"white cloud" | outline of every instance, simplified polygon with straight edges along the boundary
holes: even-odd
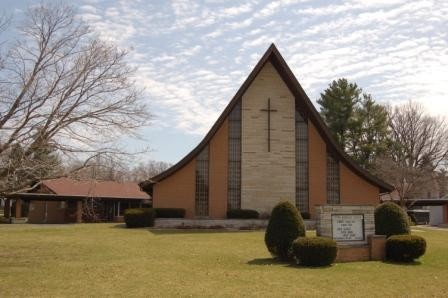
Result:
[[[354,0],[324,4],[316,1],[292,0],[271,2],[254,0],[245,2],[209,1],[205,5],[195,1],[176,1],[159,3],[130,1],[87,3],[80,7],[80,13],[103,36],[115,41],[124,48],[135,47],[130,56],[130,62],[139,67],[138,82],[146,88],[146,96],[158,113],[157,124],[188,133],[204,135],[271,42],[275,42],[311,99],[315,100],[319,94],[332,80],[343,76],[355,81],[381,102],[395,102],[410,99],[423,102],[432,113],[448,113],[448,90],[448,33],[445,29],[448,22],[448,3],[444,1]]]
[[[223,9],[222,12],[223,15],[232,16],[237,16],[244,13],[250,12],[252,9],[252,5],[249,3],[245,3],[245,4],[238,6],[237,6],[226,8]]]

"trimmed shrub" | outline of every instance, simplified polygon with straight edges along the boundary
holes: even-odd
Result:
[[[305,219],[307,220],[311,218],[311,216],[309,212],[302,212],[300,213],[303,219],[305,220]]]
[[[387,238],[392,235],[410,234],[410,227],[408,217],[406,213],[401,207],[396,204],[392,202],[386,202],[379,205],[375,210],[375,233],[378,235],[386,235]]]
[[[185,209],[181,208],[154,208],[154,210],[156,214],[156,218],[184,218],[185,216]]]
[[[153,209],[149,208],[135,208],[131,209],[126,209],[124,213],[124,219],[127,228],[147,227],[154,226],[155,212]]]
[[[270,217],[270,213],[266,212],[262,212],[261,214],[260,212],[259,218],[262,219],[269,219]]]
[[[333,263],[337,255],[337,246],[336,241],[330,238],[322,237],[300,237],[294,241],[292,245],[292,252],[298,263],[305,266],[327,266]]]
[[[386,257],[388,260],[400,262],[411,262],[416,259],[420,257],[425,254],[426,248],[426,242],[424,238],[420,236],[414,235],[396,235],[389,237],[386,241]]]
[[[305,236],[305,226],[302,218],[296,207],[289,202],[278,203],[272,211],[265,234],[265,243],[270,253],[275,257],[277,257],[281,260],[289,260],[291,257],[289,252],[293,241],[299,237]]]
[[[249,209],[231,209],[227,211],[227,218],[232,219],[257,219],[259,218],[259,214],[258,211]]]
[[[8,224],[10,223],[10,219],[3,216],[0,216],[0,224]]]

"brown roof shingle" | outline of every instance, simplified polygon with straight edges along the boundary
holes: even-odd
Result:
[[[140,188],[137,183],[127,182],[122,183],[113,181],[80,180],[76,180],[67,178],[57,178],[59,179],[44,180],[41,184],[49,189],[57,195],[66,196],[83,196],[97,198],[112,198],[135,199],[149,199],[148,194],[140,190]]]

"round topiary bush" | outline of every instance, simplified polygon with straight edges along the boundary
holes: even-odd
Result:
[[[275,206],[271,214],[265,234],[265,243],[270,253],[275,257],[277,257],[281,260],[287,260],[291,258],[289,252],[292,242],[299,237],[305,236],[305,226],[303,220],[295,206],[289,202],[281,202]]]
[[[151,208],[135,208],[131,209],[126,209],[124,213],[124,219],[127,228],[148,227],[153,226],[156,215],[154,210]]]
[[[393,235],[410,234],[410,227],[408,217],[405,211],[401,207],[396,204],[392,202],[386,202],[379,205],[375,210],[375,233],[378,235],[386,235],[386,237]]]
[[[330,238],[322,237],[300,237],[294,241],[292,245],[292,252],[298,263],[305,266],[327,266],[333,263],[336,258],[337,254],[337,246],[336,241]]]
[[[416,259],[420,257],[425,254],[426,248],[426,242],[424,238],[420,236],[412,235],[396,235],[389,237],[386,241],[386,257],[388,260],[400,262],[411,262]]]

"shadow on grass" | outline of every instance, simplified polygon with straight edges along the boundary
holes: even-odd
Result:
[[[386,260],[382,263],[393,265],[404,266],[417,266],[422,265],[421,261],[417,260],[415,260],[410,262],[406,262],[390,261]]]
[[[214,229],[212,228],[208,229],[192,228],[161,228],[145,227],[140,228],[131,228],[134,229],[145,229],[155,235],[167,235],[184,234],[182,235],[189,234],[202,234],[231,233],[254,232],[258,230],[248,230],[244,229],[240,230],[218,228]],[[115,229],[127,229],[125,222],[120,224],[116,224],[109,227]]]
[[[271,258],[257,258],[247,262],[248,265],[258,265],[262,266],[271,265],[281,265],[285,266],[286,265],[291,265],[287,262],[284,262],[277,259]]]
[[[111,228],[115,228],[126,229],[126,224],[124,223],[119,223],[121,224],[116,224],[109,227]]]
[[[257,258],[259,259],[254,259],[247,262],[248,265],[269,266],[277,265],[279,266],[295,268],[299,269],[312,270],[325,269],[332,268],[332,265],[324,266],[305,266],[296,264],[292,262],[282,261],[279,260],[274,258]]]
[[[230,233],[237,233],[246,232],[248,231],[237,230],[215,229],[186,229],[188,228],[182,229],[183,228],[177,229],[158,229],[150,228],[152,229],[148,229],[148,231],[155,235],[175,235],[180,234],[178,235],[195,234],[209,234]]]

